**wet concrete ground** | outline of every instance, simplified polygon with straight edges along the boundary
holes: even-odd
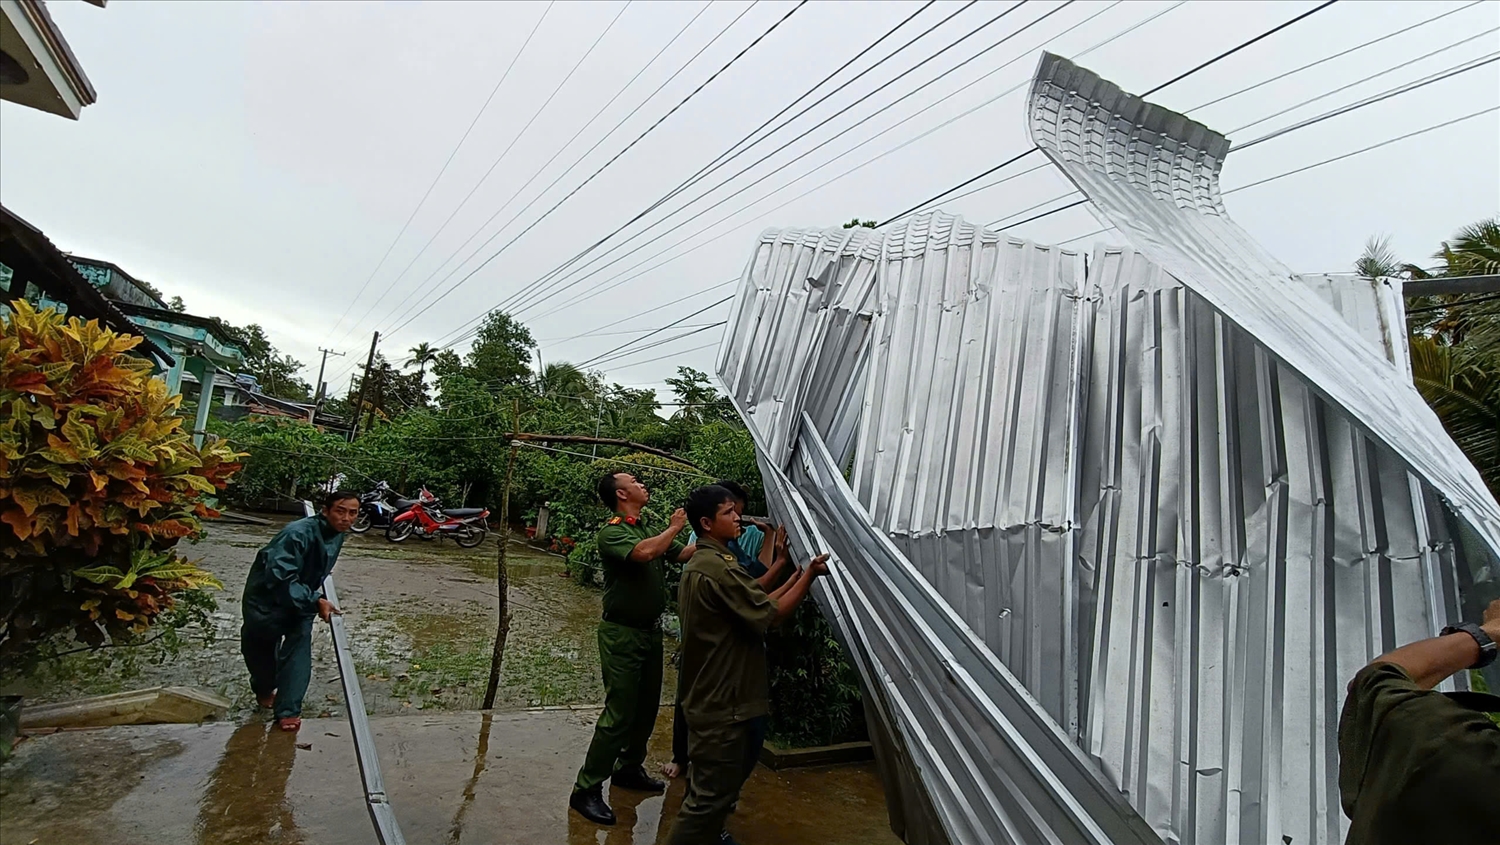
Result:
[[[363,845],[374,843],[346,719],[315,719],[294,736],[271,730],[264,723],[134,727],[65,732],[25,739],[0,774],[0,845],[161,845],[168,842],[201,845]],[[561,709],[488,714],[474,712],[375,717],[372,721],[391,802],[408,841],[416,845],[499,843],[524,845],[639,845],[662,842],[682,797],[684,782],[676,780],[665,796],[611,790],[608,796],[621,821],[613,828],[595,827],[567,809],[567,797],[598,711]],[[760,766],[749,782],[728,830],[745,845],[895,845],[877,778],[869,765],[773,772]],[[653,769],[670,756],[670,710],[663,707],[648,763]]]

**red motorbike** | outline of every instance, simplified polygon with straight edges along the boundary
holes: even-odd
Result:
[[[386,530],[386,540],[399,543],[412,536],[434,540],[448,535],[462,548],[475,548],[483,542],[489,530],[487,522],[489,511],[484,508],[442,508],[439,500],[423,487],[419,497],[406,510],[395,516]]]

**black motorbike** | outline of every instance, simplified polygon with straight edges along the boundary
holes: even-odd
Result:
[[[398,496],[385,481],[380,481],[375,488],[360,496],[360,513],[351,527],[352,532],[362,534],[373,528],[388,528],[396,515],[411,507],[416,501]]]

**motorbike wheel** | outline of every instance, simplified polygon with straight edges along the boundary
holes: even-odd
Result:
[[[371,524],[368,513],[362,511],[351,526],[350,531],[357,534],[362,534],[367,532],[371,529]]]
[[[485,530],[472,526],[468,526],[462,530],[453,532],[453,538],[458,545],[463,548],[475,548],[483,543],[487,535]]]
[[[402,542],[412,535],[413,525],[412,521],[404,521],[402,522],[393,522],[386,530],[386,539],[391,542],[398,543]]]

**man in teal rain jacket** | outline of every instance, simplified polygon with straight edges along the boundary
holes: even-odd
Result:
[[[242,599],[244,621],[241,632],[241,648],[250,676],[252,689],[260,706],[272,708],[279,728],[288,732],[300,729],[300,713],[311,675],[311,635],[314,616],[327,621],[340,611],[322,596],[322,584],[336,563],[345,535],[359,514],[360,501],[357,493],[339,491],[327,496],[321,514],[291,522],[258,553],[249,571]]]

